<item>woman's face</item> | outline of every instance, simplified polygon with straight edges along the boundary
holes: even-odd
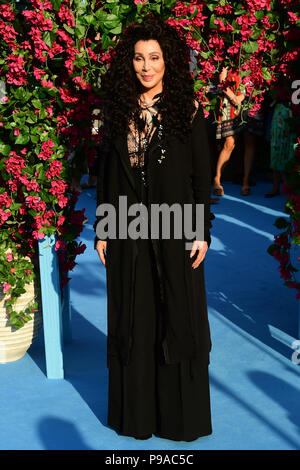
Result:
[[[159,43],[155,40],[140,40],[135,44],[134,49],[133,65],[136,76],[139,81],[144,88],[144,89],[149,90],[153,88],[157,88],[158,92],[162,90],[162,82],[165,70],[165,64],[162,51]]]

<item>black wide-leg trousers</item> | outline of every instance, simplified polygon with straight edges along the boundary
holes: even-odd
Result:
[[[141,439],[147,438],[154,434],[160,437],[173,440],[192,441],[201,436],[212,434],[208,365],[199,364],[193,365],[194,374],[190,375],[190,361],[182,361],[177,364],[165,364],[161,357],[159,340],[160,336],[161,320],[157,300],[156,276],[151,240],[139,240],[139,253],[136,270],[136,297],[134,313],[133,334],[133,341],[130,364],[123,366],[117,357],[110,358],[108,401],[108,424],[120,434]]]

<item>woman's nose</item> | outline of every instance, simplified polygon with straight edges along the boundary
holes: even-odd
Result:
[[[143,70],[146,71],[149,69],[150,65],[148,61],[146,59],[143,64]]]

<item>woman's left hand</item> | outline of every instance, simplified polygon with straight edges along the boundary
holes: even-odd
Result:
[[[197,251],[198,249],[198,254],[192,265],[193,268],[196,269],[204,259],[207,251],[208,249],[208,245],[206,241],[201,241],[195,240],[193,243],[191,253],[190,252],[190,257],[193,257]]]

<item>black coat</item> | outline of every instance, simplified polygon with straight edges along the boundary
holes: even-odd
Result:
[[[160,288],[160,295],[165,323],[165,336],[162,343],[166,364],[176,363],[183,359],[198,358],[205,363],[209,363],[209,353],[211,349],[210,331],[207,313],[205,281],[204,274],[204,260],[196,270],[191,267],[195,258],[190,258],[190,252],[185,249],[185,238],[181,239],[166,239],[150,240],[153,246]],[[149,145],[147,156],[148,203],[166,204],[205,203],[205,217],[204,238],[210,246],[210,187],[211,181],[209,149],[205,121],[200,106],[193,121],[191,135],[183,142],[175,136],[168,137],[163,143],[166,150],[166,157],[159,164],[160,152],[158,134],[156,130]],[[139,255],[137,241],[132,239],[113,239],[107,238],[106,265],[108,330],[107,349],[108,368],[110,356],[119,356],[124,364],[129,364],[132,339],[131,335],[132,329],[134,300],[137,293],[135,289],[135,264]],[[104,202],[114,204],[118,218],[119,195],[127,195],[127,206],[140,201],[128,155],[126,134],[111,142],[107,151],[101,155],[98,176],[97,206]],[[101,218],[97,217],[94,226],[96,231],[96,224]],[[98,239],[96,235],[95,246]]]

